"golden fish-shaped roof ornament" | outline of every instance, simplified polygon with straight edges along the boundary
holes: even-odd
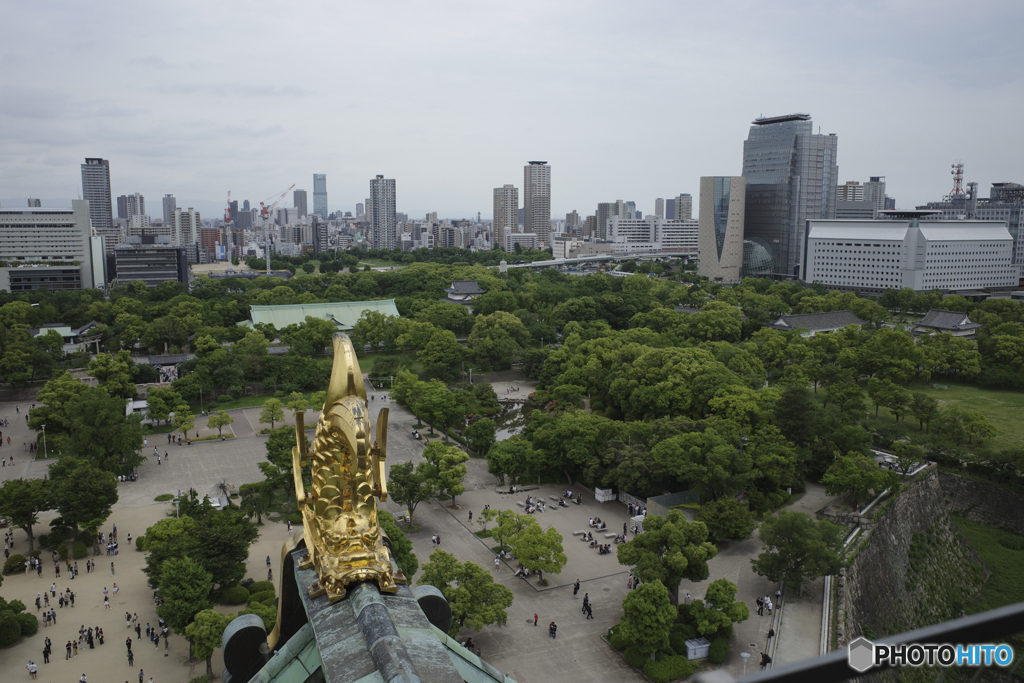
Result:
[[[334,357],[327,397],[320,414],[311,451],[307,450],[303,414],[296,413],[296,445],[293,449],[293,473],[297,499],[302,509],[304,535],[307,551],[299,565],[303,569],[313,567],[319,580],[308,589],[312,598],[326,594],[332,604],[345,597],[349,585],[364,581],[375,581],[382,592],[396,593],[397,583],[406,584],[406,578],[393,566],[385,537],[379,525],[375,498],[383,502],[387,500],[385,470],[388,408],[382,408],[377,419],[376,438],[372,443],[366,391],[352,342],[347,335],[338,332],[333,338]],[[312,485],[306,491],[302,470],[309,463]]]

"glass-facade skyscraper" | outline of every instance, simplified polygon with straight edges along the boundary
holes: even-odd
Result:
[[[758,119],[752,122],[748,138],[744,143],[743,175],[746,179],[745,222],[745,238],[768,249],[773,258],[778,277],[801,277],[801,261],[807,219],[826,219],[835,217],[836,186],[838,175],[836,134],[814,134],[810,114],[795,114],[784,116]]]
[[[326,174],[313,174],[313,213],[319,215],[321,218],[326,220],[328,216],[328,203],[326,181]]]
[[[523,204],[524,212],[523,224],[525,233],[534,233],[538,235],[538,240],[546,245],[550,242],[551,198],[551,168],[546,161],[530,161],[524,168]]]
[[[86,158],[81,167],[83,198],[89,202],[90,218],[92,222],[92,228],[96,231],[96,235],[104,238],[104,249],[107,254],[113,254],[115,245],[120,241],[120,230],[114,226],[111,196],[111,189],[109,161],[101,158]]]

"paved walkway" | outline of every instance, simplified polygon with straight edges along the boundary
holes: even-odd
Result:
[[[548,575],[548,588],[515,577],[504,562],[495,577],[515,593],[507,625],[485,627],[479,634],[467,629],[459,637],[472,635],[488,661],[520,682],[541,681],[571,670],[573,678],[595,683],[645,680],[602,640],[601,635],[621,618],[627,574],[613,554],[602,557],[571,533],[576,530],[589,530],[587,519],[594,514],[608,522],[608,533],[620,532],[627,513],[621,503],[600,504],[584,493],[584,505],[537,514],[539,523],[559,529],[569,563],[560,574]],[[47,680],[75,680],[85,671],[92,680],[120,680],[122,667],[125,679],[134,680],[140,663],[157,683],[187,681],[204,671],[201,663],[193,667],[186,663],[180,638],[172,638],[171,657],[149,651],[145,658],[137,651],[136,670],[130,671],[124,658],[123,611],[137,611],[142,619],[155,622],[151,592],[141,571],[145,554],[130,550],[116,558],[121,591],[112,611],[102,610],[102,599],[78,600],[72,622],[103,627],[108,637],[103,658],[86,651],[71,663],[63,664],[63,644],[71,635],[58,609],[59,630],[40,628],[39,633],[0,653],[0,667],[23,666],[31,657],[42,666],[41,640],[48,634],[54,642],[54,658],[42,670]],[[109,522],[118,524],[120,533],[138,535],[164,515],[173,513],[173,505],[153,503],[157,495],[195,488],[199,493],[214,495],[221,480],[235,486],[263,479],[257,465],[265,456],[265,437],[257,435],[259,407],[232,411],[234,439],[197,442],[190,446],[165,447],[171,458],[159,466],[151,456],[140,468],[140,481],[120,484],[120,499]],[[493,508],[523,510],[515,502],[529,495],[549,497],[561,493],[560,487],[550,486],[513,496],[499,494],[482,458],[467,462],[466,493],[457,498],[460,509],[451,511],[432,501],[416,508],[419,531],[408,533],[422,565],[429,561],[432,534],[441,534],[441,548],[493,571],[493,551],[471,532],[481,528],[467,519],[471,509],[475,519],[486,503]],[[738,585],[739,597],[749,603],[752,617],[735,628],[733,647],[725,668],[735,675],[743,674],[742,650],[751,652],[754,667],[767,635],[770,617],[757,617],[754,601],[758,595],[773,594],[777,587],[751,571],[749,562],[760,550],[760,542],[754,537],[721,545],[719,555],[711,561],[709,581],[681,584],[679,594],[702,597],[710,581],[724,576]],[[817,654],[821,588],[808,586],[803,599],[793,602],[782,623],[776,662],[790,661]],[[411,438],[416,417],[390,401],[388,463],[421,462],[425,442]],[[287,534],[284,525],[267,523],[251,552],[250,575],[265,580],[267,555],[278,578],[281,547]],[[9,576],[0,591],[8,600],[17,598],[32,606],[36,592],[53,580],[51,566],[42,578]],[[0,479],[44,476],[51,461],[30,461],[14,447],[15,466],[0,468]],[[81,574],[74,584],[91,596],[109,575],[109,562],[97,557],[98,575]],[[17,417],[9,429],[13,444],[35,438],[11,404],[0,404],[0,416]],[[822,488],[812,486],[792,508],[812,512],[825,505]],[[573,600],[571,585],[578,578],[594,606],[594,620],[584,619],[580,600]],[[551,621],[558,623],[558,640],[549,639],[545,627]],[[35,529],[42,533],[53,513],[46,514]],[[26,548],[23,531],[17,530],[18,550]],[[382,507],[401,514],[401,508],[389,500]],[[214,670],[223,670],[219,649],[214,658]],[[382,402],[375,400],[370,407],[375,419]],[[533,627],[533,614],[538,614],[539,626]],[[314,416],[311,410],[305,418],[310,425]]]

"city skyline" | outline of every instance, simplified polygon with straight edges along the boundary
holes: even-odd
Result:
[[[494,21],[498,8],[413,7],[397,16],[383,8],[298,4],[292,13],[241,12],[242,5],[143,8],[139,20],[161,27],[162,40],[120,32],[118,7],[56,3],[46,14],[29,5],[6,8],[7,21],[23,27],[0,50],[7,78],[0,88],[0,197],[76,198],[81,192],[77,169],[86,156],[111,160],[112,195],[174,196],[212,217],[222,212],[225,191],[257,203],[294,184],[307,188],[311,172],[331,176],[330,211],[352,211],[365,196],[366,179],[382,168],[403,184],[400,212],[458,217],[489,213],[493,189],[515,179],[527,159],[545,159],[558,171],[551,215],[577,210],[584,216],[612,196],[632,199],[645,214],[654,212],[654,198],[698,193],[700,176],[741,174],[743,140],[753,118],[809,111],[822,132],[839,135],[840,174],[835,183],[886,175],[889,192],[903,208],[939,199],[950,190],[949,165],[960,158],[984,195],[992,182],[1022,182],[1014,150],[1024,139],[1014,119],[1024,95],[1004,70],[1024,52],[1012,30],[1024,12],[1019,3],[997,1],[967,12],[951,2],[905,2],[822,7],[820,12],[742,2],[713,7],[654,2],[640,6],[523,3],[512,21]],[[514,84],[508,107],[482,115],[477,97],[492,87],[493,74],[526,67],[532,77]],[[326,42],[306,40],[311,15],[325,23],[353,26],[344,60]],[[301,43],[304,49],[278,56],[252,49],[247,36],[271,29],[281,41]],[[608,168],[606,147],[594,142],[611,138],[629,140],[628,166]],[[607,99],[605,83],[626,83],[619,107]],[[405,100],[445,102],[444,108],[402,107]],[[688,41],[676,40],[679,25],[700,27]],[[44,45],[29,38],[43,29],[51,39]],[[630,100],[652,100],[654,107],[629,107]],[[819,49],[823,34],[829,35],[829,50]],[[382,33],[389,37],[382,53],[377,42]],[[714,111],[693,104],[714,100]],[[894,94],[907,106],[889,106]],[[682,79],[687,88],[665,87]]]

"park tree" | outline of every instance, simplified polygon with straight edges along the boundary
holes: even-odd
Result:
[[[258,463],[259,468],[273,488],[283,488],[287,493],[296,510],[297,502],[295,498],[295,488],[293,484],[293,459],[292,450],[297,444],[295,430],[291,427],[285,426],[272,430],[269,434],[265,446],[267,455],[266,460]],[[308,463],[303,474],[308,476],[310,466]],[[306,444],[308,449],[309,441],[306,437]]]
[[[188,404],[183,403],[176,406],[174,412],[174,423],[177,430],[181,432],[183,438],[187,439],[189,431],[195,427],[195,417],[192,413]]]
[[[257,380],[263,377],[269,362],[269,342],[266,335],[262,332],[257,330],[252,330],[232,346],[231,353],[240,365],[245,378],[251,380]]]
[[[776,583],[784,582],[791,586],[798,586],[801,592],[803,583],[821,576],[836,574],[841,564],[839,555],[844,533],[843,527],[826,520],[815,521],[805,513],[783,510],[777,514],[766,516],[758,531],[764,550],[751,562],[754,572]]]
[[[459,373],[461,363],[465,355],[464,349],[457,340],[454,332],[444,329],[434,328],[425,342],[416,353],[416,357],[423,367],[424,376],[451,382]]]
[[[840,455],[828,469],[822,479],[828,495],[841,495],[849,493],[852,497],[854,506],[859,508],[859,503],[868,499],[870,495],[880,493],[896,483],[897,476],[890,471],[882,469],[874,459],[857,451],[849,451],[844,455]]]
[[[626,640],[634,644],[643,654],[653,656],[659,650],[668,650],[670,630],[676,618],[676,608],[673,604],[668,590],[659,580],[655,579],[649,583],[644,582],[636,589],[629,592],[623,603],[623,615],[620,625],[620,634]]]
[[[479,456],[486,455],[490,449],[496,442],[495,436],[496,428],[494,421],[488,418],[483,418],[476,421],[464,430],[463,435],[468,443],[468,446]]]
[[[567,561],[563,548],[561,534],[552,526],[544,531],[535,517],[528,515],[519,515],[523,518],[520,528],[510,536],[501,539],[511,546],[511,554],[515,556],[520,564],[529,571],[540,573],[543,583],[543,572],[560,573]]]
[[[287,404],[287,408],[293,411],[293,414],[306,411],[309,406],[309,402],[301,392],[291,392],[289,396],[289,401]]]
[[[208,421],[208,428],[216,428],[218,431],[218,436],[223,437],[222,432],[223,427],[228,426],[234,422],[234,418],[225,411],[221,410],[214,414],[209,416]]]
[[[487,315],[478,315],[467,340],[467,345],[477,362],[482,365],[497,367],[509,367],[513,357],[530,344],[530,334],[521,320],[511,313],[499,310]]]
[[[749,609],[745,602],[735,600],[737,589],[736,585],[724,578],[720,578],[712,582],[708,587],[703,601],[696,601],[690,606],[688,618],[694,625],[702,636],[711,637],[725,629],[731,629],[732,624],[744,621],[749,618]]]
[[[186,401],[180,394],[172,389],[151,389],[148,394],[147,399],[147,413],[149,418],[157,421],[157,423],[168,421],[175,406],[182,404]]]
[[[928,433],[929,423],[938,418],[941,413],[941,408],[937,400],[920,393],[913,393],[910,407],[910,411],[914,418],[919,420],[919,428]]]
[[[416,467],[411,462],[391,464],[388,479],[388,493],[392,500],[401,505],[409,512],[410,520],[414,518],[416,505],[432,497],[435,491],[432,481],[428,478],[428,474],[432,474],[431,466],[426,463],[420,463]]]
[[[698,511],[696,517],[697,521],[704,522],[710,533],[717,539],[727,538],[742,539],[750,535],[756,527],[756,522],[752,513],[748,510],[747,506],[731,496],[722,498],[702,505]]]
[[[72,425],[67,444],[72,454],[89,461],[104,470],[117,474],[125,474],[145,460],[141,452],[143,441],[140,416],[134,415],[126,416],[124,399],[109,394],[103,388],[89,388],[72,403],[66,407]]]
[[[131,398],[136,392],[134,379],[138,372],[128,350],[123,350],[114,355],[101,353],[88,365],[87,374],[96,378],[100,387],[108,391],[111,395],[126,399]]]
[[[212,575],[199,563],[188,556],[167,559],[161,568],[160,595],[163,602],[155,608],[157,613],[175,633],[184,635],[187,627],[198,613],[212,607],[209,595],[213,587]]]
[[[448,634],[454,638],[462,627],[470,627],[478,632],[487,624],[505,624],[507,620],[506,610],[512,603],[514,597],[512,591],[500,583],[495,583],[489,571],[470,561],[461,564],[453,555],[437,548],[430,556],[430,561],[423,566],[423,572],[417,583],[432,585],[440,590],[450,605],[454,621]]]
[[[508,438],[494,444],[488,451],[486,456],[488,472],[497,478],[503,484],[506,480],[517,481],[526,468],[532,443],[520,434],[515,434]]]
[[[703,521],[690,523],[679,510],[670,510],[666,518],[649,514],[644,520],[644,532],[617,547],[617,557],[620,564],[633,567],[633,573],[646,583],[658,580],[668,589],[673,604],[678,604],[678,592],[680,583],[684,578],[694,582],[702,581],[709,577],[708,561],[717,554],[717,548],[708,540],[709,532]]]
[[[50,433],[60,433],[69,434],[71,430],[72,420],[68,410],[89,387],[78,380],[67,371],[63,371],[47,382],[38,392],[36,402],[37,406],[29,411],[28,425],[30,429],[39,431],[45,423]]]
[[[26,532],[29,543],[29,552],[34,551],[34,538],[33,527],[38,521],[38,514],[52,508],[48,481],[43,479],[13,479],[5,481],[0,488],[0,516],[9,520],[12,526],[20,528]]]
[[[284,412],[284,406],[281,401],[275,398],[271,398],[264,402],[259,418],[260,423],[271,425],[271,430],[273,430],[277,421],[284,421],[285,417]]]
[[[250,520],[255,516],[257,525],[262,527],[262,515],[267,514],[273,502],[273,489],[271,483],[267,481],[243,484],[239,487],[240,505],[241,512]]]
[[[96,528],[109,517],[112,507],[118,500],[117,480],[111,472],[103,470],[85,460],[64,455],[49,469],[51,501],[58,512],[64,524],[76,531],[80,528]]]
[[[473,326],[474,319],[465,306],[443,301],[436,301],[418,311],[415,316],[415,321],[429,323],[438,328],[449,331],[457,335],[467,335]]]
[[[325,351],[331,344],[333,335],[338,331],[335,322],[312,316],[307,316],[304,322],[299,325],[291,325],[281,331],[281,340],[291,346],[292,352],[302,356],[317,356],[324,355]]]
[[[709,427],[702,432],[683,433],[659,443],[651,450],[654,459],[682,480],[689,481],[693,489],[699,491],[703,500],[708,501],[716,500],[727,494],[740,491],[751,482],[752,459],[748,453],[736,447],[729,438],[717,429]]]
[[[378,510],[378,519],[382,530],[390,541],[395,561],[407,579],[411,581],[418,569],[419,563],[414,551],[412,543],[399,527],[391,513],[385,510]]]
[[[477,524],[481,526],[482,529],[485,533],[487,529],[487,525],[496,519],[499,511],[492,508],[488,507],[481,511],[477,518]]]
[[[417,393],[413,400],[412,408],[415,413],[422,416],[431,425],[431,434],[435,425],[442,430],[446,441],[448,438],[447,429],[465,416],[464,405],[459,394],[450,390],[444,383],[437,380],[417,383]]]
[[[904,476],[908,474],[917,467],[926,462],[925,449],[920,445],[903,441],[897,441],[893,446],[893,450],[897,457],[897,465]]]
[[[213,609],[205,609],[195,614],[194,619],[185,629],[185,634],[189,640],[194,654],[198,658],[206,661],[206,676],[208,681],[214,681],[212,657],[216,649],[222,647],[222,636],[227,626],[233,619],[234,615],[224,615]]]
[[[442,500],[451,498],[451,505],[454,509],[456,503],[456,496],[464,492],[466,488],[461,481],[468,471],[465,463],[470,457],[458,447],[444,445],[438,442],[427,444],[423,454],[426,461],[424,469],[424,479],[437,493]]]

